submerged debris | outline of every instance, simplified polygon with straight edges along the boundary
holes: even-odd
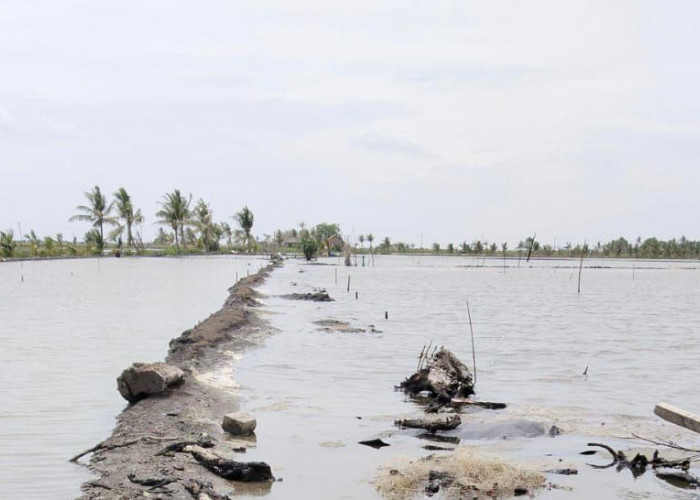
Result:
[[[366,330],[362,328],[356,327],[351,326],[350,323],[333,319],[325,319],[323,320],[314,321],[314,325],[315,324],[320,327],[321,330],[328,332],[334,331],[346,333],[364,333]]]
[[[602,448],[610,453],[612,461],[605,465],[601,465],[587,464],[595,469],[606,469],[615,466],[618,471],[628,469],[635,478],[645,473],[650,468],[655,471],[658,477],[674,485],[685,488],[696,488],[700,487],[700,479],[688,473],[690,466],[691,460],[697,460],[699,455],[695,455],[674,460],[669,460],[659,456],[658,450],[654,451],[651,459],[642,453],[638,453],[630,460],[623,451],[617,451],[605,444],[590,442],[587,446]]]
[[[377,438],[378,439],[374,439],[357,442],[360,444],[368,446],[377,449],[381,449],[379,448],[390,446],[389,444]]]
[[[281,297],[292,300],[301,300],[319,302],[327,302],[334,301],[325,290],[319,290],[319,291],[303,293],[294,293],[283,295]]]
[[[456,414],[451,415],[429,416],[401,419],[394,422],[396,426],[407,428],[418,428],[427,430],[429,432],[434,433],[441,430],[452,430],[462,424],[460,416]]]

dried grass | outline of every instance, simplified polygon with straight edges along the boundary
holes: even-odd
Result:
[[[382,468],[373,483],[384,499],[403,500],[413,498],[419,494],[423,496],[424,489],[431,475],[441,477],[440,497],[453,499],[460,498],[478,499],[493,498],[507,498],[513,496],[516,488],[524,488],[530,491],[544,486],[545,479],[542,474],[515,466],[497,458],[478,455],[469,448],[461,447],[448,456],[439,456],[432,455],[419,459],[399,459],[395,462]]]

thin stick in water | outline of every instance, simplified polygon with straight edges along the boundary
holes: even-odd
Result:
[[[422,361],[423,355],[425,351],[427,344],[428,343],[424,343],[424,345],[421,351],[418,359],[418,363],[416,371],[419,371]]]
[[[350,290],[350,285],[351,277],[352,276],[348,275],[347,290],[348,294]]]
[[[581,288],[581,280],[582,266],[584,255],[586,251],[586,243],[585,240],[581,251],[579,270],[578,275],[578,294],[580,294]]]
[[[421,362],[421,368],[424,362],[427,363],[432,345],[433,341],[431,340],[429,343],[427,348],[424,354],[423,358]]]
[[[529,262],[534,246],[536,237],[536,233],[535,233],[532,238],[531,241],[530,247],[529,247],[527,256],[526,261],[526,263]]]
[[[473,361],[474,381],[474,385],[476,385],[477,376],[476,367],[475,344],[474,339],[474,335],[472,321],[469,304],[467,299],[466,303],[469,321],[471,340],[472,353]]]

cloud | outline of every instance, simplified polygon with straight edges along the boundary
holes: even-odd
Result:
[[[18,126],[16,121],[12,115],[8,112],[0,107],[0,132],[7,133],[14,133],[18,132]]]
[[[415,159],[432,159],[437,157],[417,143],[411,141],[388,135],[378,134],[365,134],[357,137],[351,138],[349,142],[351,146],[358,147],[373,152],[390,155],[396,155],[408,157]]]

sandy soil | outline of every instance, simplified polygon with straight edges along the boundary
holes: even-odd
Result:
[[[254,438],[243,442],[230,439],[220,427],[224,414],[238,410],[238,400],[232,392],[206,384],[201,374],[212,371],[223,364],[232,362],[231,355],[259,343],[271,330],[256,312],[258,292],[254,290],[278,264],[273,263],[251,276],[241,280],[229,290],[230,294],[222,308],[171,342],[167,362],[179,367],[186,372],[184,383],[159,396],[147,398],[127,407],[117,419],[117,425],[113,432],[90,457],[88,467],[99,477],[82,485],[83,494],[79,500],[165,498],[172,499],[217,498],[216,494],[222,495],[231,494],[233,483],[218,477],[199,464],[190,453],[178,452],[155,456],[158,452],[175,443],[187,441],[197,442],[210,437],[214,445],[213,451],[229,458],[247,462],[245,455],[235,452],[254,444]],[[209,484],[213,492],[206,496],[193,495],[185,487],[194,485],[193,481]],[[269,489],[270,483],[251,486],[254,490]],[[168,483],[154,487],[147,484]]]

